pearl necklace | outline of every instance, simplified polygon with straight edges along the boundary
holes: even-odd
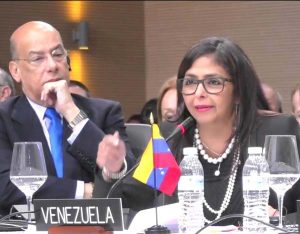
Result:
[[[232,192],[233,192],[236,179],[236,176],[238,168],[240,154],[240,150],[239,147],[236,151],[235,149],[235,159],[232,169],[233,167],[233,170],[228,181],[228,185],[226,191],[223,201],[219,210],[216,210],[211,207],[206,200],[204,195],[204,204],[209,211],[214,214],[217,214],[216,218],[213,220],[208,220],[203,214],[204,220],[207,224],[208,223],[220,218],[222,214],[227,208],[230,202],[232,196]]]
[[[204,160],[205,160],[209,163],[211,163],[215,164],[219,163],[218,169],[216,170],[214,174],[215,176],[219,176],[220,174],[220,166],[222,161],[227,158],[228,154],[231,152],[233,145],[235,141],[235,137],[232,138],[226,149],[222,155],[217,158],[213,158],[208,155],[205,150],[201,142],[199,134],[199,131],[196,127],[194,137],[196,146],[198,149]],[[216,154],[215,152],[206,147],[208,149],[214,153]]]

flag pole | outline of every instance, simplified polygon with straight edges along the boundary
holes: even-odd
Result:
[[[155,225],[145,230],[145,234],[167,234],[171,233],[169,229],[166,227],[159,225],[158,224],[158,217],[157,198],[157,191],[156,184],[157,186],[156,175],[155,160],[154,155],[153,148],[154,150],[153,143],[153,128],[154,120],[152,112],[150,114],[150,118],[149,118],[151,126],[151,132],[152,138],[151,136],[152,144],[152,152],[153,158],[152,156],[153,161],[154,175],[154,190],[155,212]]]
[[[157,201],[157,185],[155,163],[155,159],[153,156],[153,160],[154,176],[154,188],[155,186],[154,193],[154,197],[156,203]],[[154,153],[153,149],[154,151],[153,142],[153,128],[154,120],[152,112],[150,114],[151,134],[152,132],[152,154],[154,157]],[[158,219],[157,204],[155,204],[155,214],[156,222],[156,226],[158,226]]]

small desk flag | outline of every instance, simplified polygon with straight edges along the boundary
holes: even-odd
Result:
[[[172,195],[178,183],[181,173],[180,169],[173,155],[170,150],[168,145],[164,138],[161,136],[159,128],[157,124],[152,124],[152,137],[149,142],[143,154],[139,165],[134,172],[133,177],[141,182],[159,190],[164,193],[168,195]],[[156,182],[154,179],[156,176]]]

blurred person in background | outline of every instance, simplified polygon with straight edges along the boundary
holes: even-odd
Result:
[[[90,92],[87,86],[83,83],[79,81],[70,79],[69,84],[68,82],[69,90],[70,92],[76,94],[86,97],[90,97]],[[68,70],[71,71],[72,71],[71,62],[70,58],[67,54],[67,58]]]
[[[158,108],[157,112],[158,120],[159,122],[166,121],[171,121],[175,119],[176,118],[177,104],[177,96],[176,81],[177,77],[175,76],[174,76],[165,81],[162,86],[159,92],[158,99],[157,108]]]
[[[267,101],[269,106],[269,110],[280,113],[283,113],[282,104],[282,98],[279,92],[274,90],[271,86],[265,83],[261,83],[262,89]]]
[[[71,93],[80,95],[86,97],[90,97],[90,92],[86,85],[79,81],[75,80],[70,80],[68,84],[69,88],[69,90]]]
[[[131,115],[127,120],[126,123],[142,123],[141,116],[141,114],[135,114]]]
[[[0,101],[4,101],[10,97],[15,95],[15,86],[12,78],[10,74],[3,69],[0,68]]]
[[[150,124],[150,114],[152,113],[154,120],[155,123],[158,123],[157,108],[157,98],[152,98],[146,102],[142,108],[141,113],[141,119],[142,123],[146,124]]]
[[[292,90],[291,94],[292,110],[292,111],[298,122],[300,125],[300,85],[298,85],[300,84],[296,85],[294,89]]]

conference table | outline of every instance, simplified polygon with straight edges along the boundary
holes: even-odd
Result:
[[[200,233],[203,234],[211,234],[224,233],[239,234],[246,233],[248,232],[239,231],[236,229],[231,229],[231,232],[229,227],[210,227],[207,229]],[[27,230],[23,231],[18,231],[10,232],[12,231],[6,232],[0,232],[2,234],[2,233],[7,234],[27,234],[25,233],[34,234],[48,234],[48,231],[36,231],[36,229],[34,225],[30,225]],[[122,231],[114,231],[113,234],[144,234],[143,230],[141,231],[126,230]],[[269,230],[263,233],[270,234],[276,234],[281,233],[275,230]],[[89,234],[87,233],[80,233],[83,234]],[[178,233],[176,232],[170,232],[173,233]]]
[[[155,216],[156,212],[154,208],[143,210],[137,213],[127,229],[129,230],[119,231],[114,231],[113,234],[143,234],[145,229],[151,227],[156,224],[156,218]],[[157,224],[167,227],[173,233],[178,233],[178,224],[177,222],[178,208],[176,203],[156,208],[158,216],[157,219],[159,223]],[[200,233],[230,233],[234,234],[248,233],[240,230],[236,226],[231,225],[227,226],[212,226],[207,228]],[[18,231],[0,232],[0,234],[4,233],[7,234],[25,233],[36,234],[48,234],[48,231],[36,231],[36,225],[29,225],[27,230],[23,231]],[[281,231],[275,230],[269,227],[266,233],[275,234],[283,232]]]

